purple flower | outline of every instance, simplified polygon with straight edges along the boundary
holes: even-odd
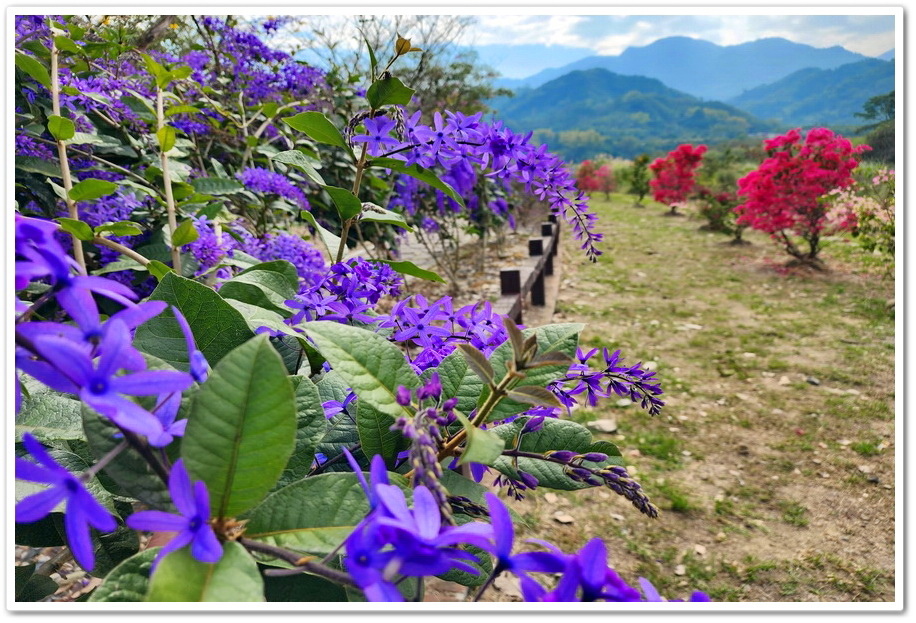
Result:
[[[15,519],[17,523],[28,523],[38,521],[50,513],[61,502],[66,500],[64,523],[68,542],[75,559],[84,569],[91,570],[94,566],[94,554],[89,530],[90,526],[106,533],[117,529],[117,521],[89,492],[82,481],[54,460],[41,444],[29,433],[23,433],[22,442],[29,454],[36,459],[37,463],[17,457],[15,464],[17,478],[51,485],[47,490],[28,496],[16,504]]]
[[[35,341],[35,348],[55,370],[59,378],[44,374],[36,378],[57,390],[77,394],[82,401],[121,427],[147,437],[151,445],[162,446],[172,439],[166,435],[159,418],[120,394],[137,395],[153,395],[187,389],[193,382],[193,377],[183,372],[168,370],[143,371],[121,376],[115,376],[119,369],[131,367],[135,356],[128,330],[122,321],[115,319],[108,322],[106,334],[99,343],[100,354],[97,366],[81,346],[65,338],[52,336],[40,336]],[[27,370],[34,375],[34,370]]]
[[[386,147],[395,148],[399,145],[399,141],[389,135],[391,131],[397,123],[383,116],[372,118],[366,118],[363,123],[367,134],[353,136],[350,142],[357,143],[361,142],[367,144],[368,153],[373,156],[378,156],[386,152]]]
[[[210,513],[209,496],[205,483],[197,481],[192,484],[188,472],[180,458],[172,467],[169,477],[169,491],[179,515],[156,510],[142,511],[127,517],[126,524],[136,530],[171,532],[179,532],[157,555],[153,563],[153,568],[169,553],[190,544],[192,557],[204,563],[217,563],[223,555],[222,547],[210,524]]]

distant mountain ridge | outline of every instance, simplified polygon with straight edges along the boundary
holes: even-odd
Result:
[[[726,102],[763,119],[772,119],[791,126],[808,126],[817,125],[834,126],[843,124],[859,126],[864,124],[863,119],[855,117],[855,113],[862,111],[865,102],[871,97],[887,93],[895,89],[895,62],[875,59],[867,59],[832,69],[802,69],[773,83],[754,88],[737,97],[730,99]]]
[[[634,46],[615,56],[590,56],[558,68],[547,69],[525,79],[501,79],[496,81],[497,85],[514,89],[535,88],[572,71],[599,68],[623,75],[640,75],[658,79],[670,87],[702,99],[725,100],[739,96],[746,90],[777,81],[799,70],[809,68],[830,69],[870,58],[838,46],[819,48],[779,38],[766,38],[735,45],[723,46],[700,39],[679,36],[663,38],[645,46]]]
[[[498,98],[488,103],[497,111],[494,116],[517,131],[534,130],[537,142],[547,142],[551,149],[569,159],[578,160],[602,152],[624,157],[632,157],[644,152],[668,151],[681,143],[714,142],[744,137],[749,134],[773,132],[778,127],[722,102],[706,101],[670,87],[655,78],[617,74],[601,68],[573,71],[533,89],[526,90],[511,98]]]

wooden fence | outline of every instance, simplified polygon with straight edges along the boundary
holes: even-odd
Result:
[[[501,296],[493,305],[493,310],[501,314],[509,316],[519,324],[523,323],[522,314],[525,298],[530,294],[531,305],[544,306],[546,302],[544,277],[553,275],[554,267],[554,259],[557,255],[560,229],[556,215],[551,214],[545,222],[541,223],[540,237],[530,238],[528,242],[529,256],[520,266],[502,269],[500,273]]]

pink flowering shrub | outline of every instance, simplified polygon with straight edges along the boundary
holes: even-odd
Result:
[[[858,164],[857,155],[869,147],[865,146],[853,147],[848,140],[826,128],[813,128],[803,140],[800,130],[796,129],[786,134],[763,142],[768,156],[756,170],[738,180],[738,193],[744,200],[735,209],[739,216],[737,222],[768,233],[793,257],[809,263],[816,263],[822,236],[851,229],[856,225],[852,217],[828,218],[830,202],[822,199],[829,191],[849,187],[854,181],[852,172]],[[792,235],[802,238],[808,245],[807,251],[800,249]]]
[[[676,207],[689,198],[696,185],[694,175],[702,163],[703,154],[708,150],[704,144],[694,147],[689,144],[682,144],[669,153],[667,157],[656,159],[649,167],[655,177],[650,182],[650,187],[655,200],[671,206],[670,214],[676,214]]]
[[[853,235],[863,248],[878,255],[890,256],[891,261],[884,263],[885,272],[892,273],[894,264],[893,259],[895,251],[895,172],[891,169],[879,169],[874,175],[857,180],[854,184],[842,189],[836,189],[827,195],[831,205],[827,215],[828,221],[838,221],[852,231]]]

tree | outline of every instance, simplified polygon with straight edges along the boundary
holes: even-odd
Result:
[[[635,158],[632,166],[629,171],[628,179],[630,186],[630,192],[637,195],[636,206],[642,207],[642,202],[645,196],[650,191],[650,178],[648,169],[649,159],[649,155],[643,154]]]
[[[669,216],[679,215],[676,207],[688,199],[695,186],[694,174],[697,168],[701,165],[703,156],[707,149],[706,145],[700,145],[695,148],[689,144],[681,144],[666,157],[656,159],[649,167],[655,176],[650,182],[654,200],[670,205]]]
[[[854,113],[854,116],[873,122],[873,123],[857,128],[856,132],[859,133],[875,129],[888,122],[893,122],[895,118],[895,90],[888,93],[872,97],[866,101],[863,107],[863,112]]]
[[[851,185],[854,181],[851,173],[859,163],[855,156],[869,148],[865,146],[853,147],[850,141],[826,128],[813,128],[803,140],[799,128],[763,143],[768,155],[758,168],[738,181],[738,193],[745,201],[735,208],[739,216],[737,224],[744,224],[767,233],[799,262],[821,269],[823,264],[817,257],[821,247],[821,236],[832,231],[849,227],[850,223],[831,224],[827,218],[829,203],[822,198],[830,191]],[[803,239],[809,246],[803,251],[792,238],[793,234]]]

